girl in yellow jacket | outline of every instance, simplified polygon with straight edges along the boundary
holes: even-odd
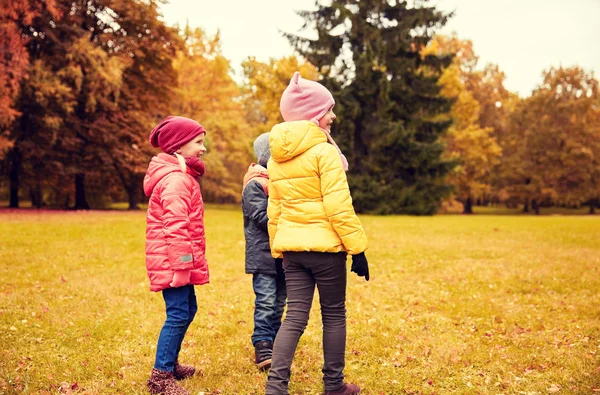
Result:
[[[280,109],[284,122],[273,127],[270,134],[271,159],[268,164],[269,186],[268,223],[271,251],[275,258],[282,257],[287,287],[288,307],[285,319],[275,339],[271,368],[266,387],[267,395],[287,394],[292,360],[300,337],[306,327],[316,285],[318,289],[323,321],[323,348],[324,356],[323,375],[325,395],[358,394],[361,389],[356,385],[344,382],[346,327],[346,255],[353,255],[352,271],[369,280],[368,264],[364,252],[367,247],[367,238],[353,207],[346,176],[347,162],[330,135],[331,124],[337,118],[333,111],[334,100],[330,92],[319,83],[303,79],[296,71],[281,98]]]

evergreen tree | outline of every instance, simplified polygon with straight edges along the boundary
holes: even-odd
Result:
[[[301,55],[318,68],[324,78],[322,82],[335,94],[338,119],[334,128],[334,137],[347,156],[350,164],[349,182],[353,193],[355,207],[358,211],[384,214],[403,213],[424,215],[436,213],[442,199],[452,191],[444,179],[456,163],[442,158],[444,147],[440,138],[452,123],[447,117],[439,117],[451,110],[451,100],[441,96],[438,81],[444,68],[450,64],[452,57],[433,54],[424,55],[420,53],[432,38],[436,29],[444,25],[450,15],[438,11],[426,1],[418,1],[416,6],[410,6],[408,1],[371,0],[333,0],[330,5],[317,5],[317,11],[303,11],[299,13],[305,20],[304,29],[316,28],[318,38],[310,39],[290,34],[286,35]]]

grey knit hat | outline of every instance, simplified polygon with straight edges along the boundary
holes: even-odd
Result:
[[[269,132],[266,132],[257,137],[254,143],[254,151],[258,162],[261,166],[266,167],[271,155],[269,145]]]

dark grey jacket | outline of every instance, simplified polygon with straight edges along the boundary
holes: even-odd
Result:
[[[275,260],[271,255],[267,225],[268,221],[267,212],[268,197],[260,183],[255,180],[250,180],[244,189],[242,196],[242,207],[244,222],[244,231],[246,244],[245,255],[245,272],[249,274],[264,274],[277,275]]]

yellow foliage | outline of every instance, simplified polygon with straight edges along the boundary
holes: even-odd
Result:
[[[573,205],[580,204],[590,199],[597,199],[600,194],[600,115],[598,108],[600,101],[600,84],[593,74],[578,67],[564,68],[560,67],[546,71],[543,83],[533,92],[532,96],[521,102],[512,116],[507,142],[510,148],[505,160],[509,165],[507,171],[511,178],[514,193],[520,193],[531,199],[549,199],[555,202]]]
[[[464,208],[463,204],[459,201],[453,198],[447,198],[449,199],[444,199],[441,204],[440,209],[437,214],[459,214],[463,213],[464,209]]]
[[[123,57],[109,56],[107,52],[92,42],[89,35],[85,35],[73,43],[67,55],[69,65],[63,72],[67,78],[71,76],[77,93],[83,93],[86,101],[85,106],[86,112],[91,114],[98,110],[115,104],[110,98],[118,98],[122,82],[123,71],[131,64],[131,60]],[[85,92],[78,92],[85,88]]]
[[[319,76],[317,69],[311,64],[301,60],[295,56],[291,56],[278,59],[270,59],[268,63],[259,62],[253,56],[243,63],[243,67],[245,79],[246,101],[245,101],[249,122],[263,131],[269,130],[273,125],[283,121],[280,114],[279,105],[281,95],[287,86],[294,72],[299,71],[304,79],[317,80]]]
[[[476,198],[491,190],[487,179],[493,167],[497,164],[502,151],[492,134],[493,129],[488,127],[481,127],[479,122],[480,104],[466,87],[465,82],[474,71],[477,61],[470,41],[451,37],[437,36],[430,45],[421,52],[425,55],[429,54],[446,55],[454,53],[455,57],[452,64],[445,69],[440,79],[441,95],[455,100],[451,112],[453,123],[445,137],[446,149],[445,155],[450,158],[459,160],[459,164],[449,176],[449,180],[455,187],[458,199]]]
[[[207,144],[208,152],[205,158],[207,172],[202,181],[203,194],[206,201],[227,202],[238,202],[241,198],[241,185],[244,173],[251,159],[250,151],[251,131],[245,118],[244,109],[240,101],[240,90],[229,74],[230,66],[229,62],[221,53],[219,35],[210,38],[200,29],[191,30],[187,27],[186,32],[187,51],[178,53],[174,66],[179,75],[179,86],[173,108],[175,114],[195,119],[207,129]]]

